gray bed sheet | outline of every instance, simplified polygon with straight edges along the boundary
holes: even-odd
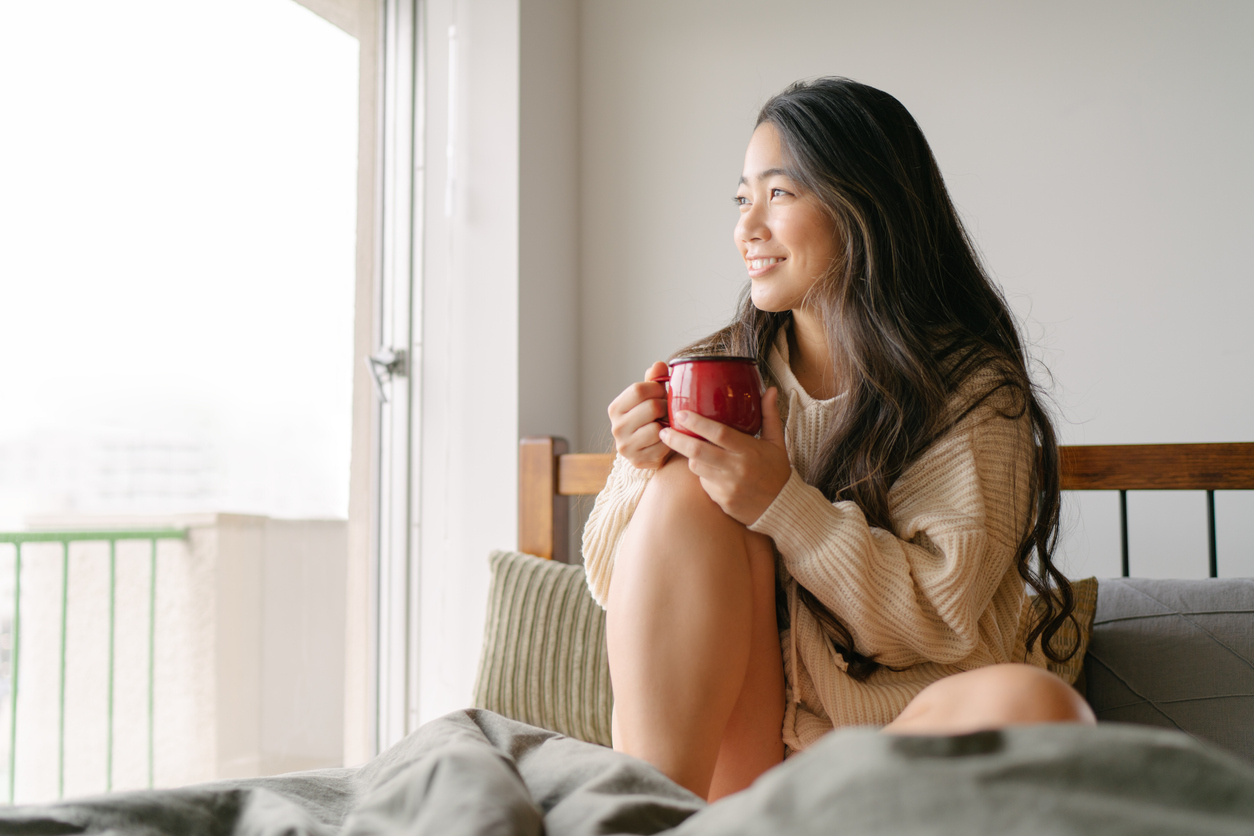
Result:
[[[125,793],[0,810],[0,833],[41,835],[78,833],[283,835],[380,834],[550,834],[554,836],[605,834],[919,834],[1243,834],[1254,834],[1254,766],[1179,732],[1118,724],[1089,728],[1061,725],[1023,727],[951,737],[890,737],[865,728],[839,731],[769,772],[747,790],[710,806],[637,759],[479,710],[466,710],[435,720],[359,769],[334,769],[165,790]]]

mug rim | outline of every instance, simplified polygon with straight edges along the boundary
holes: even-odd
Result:
[[[700,362],[709,362],[713,361],[746,363],[756,365],[756,358],[730,355],[691,355],[676,358],[670,361],[669,365],[676,365],[685,363]]]

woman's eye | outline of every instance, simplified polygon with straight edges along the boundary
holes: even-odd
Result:
[[[748,205],[748,200],[745,196],[737,196],[733,197],[733,201],[735,205],[740,206],[744,206]]]
[[[778,188],[773,188],[771,191],[771,197],[789,196],[788,192],[782,189]]]

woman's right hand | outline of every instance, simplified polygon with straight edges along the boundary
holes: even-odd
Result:
[[[669,371],[667,364],[659,361],[654,363],[646,373],[644,381],[632,384],[610,403],[608,411],[617,453],[635,467],[641,469],[658,469],[673,452],[667,446],[661,443],[659,433],[662,427],[655,420],[667,416],[666,386],[656,380],[667,375]]]

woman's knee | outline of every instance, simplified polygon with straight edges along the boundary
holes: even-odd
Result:
[[[773,551],[768,538],[749,531],[745,526],[725,514],[706,494],[697,477],[689,471],[685,458],[675,455],[651,479],[621,541],[610,590],[610,612],[624,596],[661,594],[663,598],[684,594],[692,604],[714,598],[736,607],[742,603],[747,607],[768,589],[773,603],[774,589]]]
[[[1074,722],[1095,724],[1096,720],[1092,710],[1076,690],[1050,671],[1023,664],[1002,664],[986,669],[993,680],[991,691],[1006,725],[1057,722]]]
[[[705,491],[699,479],[689,468],[687,458],[674,453],[657,471],[646,486],[642,504],[655,504],[664,509],[678,510],[687,514],[695,510],[707,512],[721,511]]]
[[[921,691],[896,720],[885,729],[890,732],[928,734],[951,734],[1016,725],[1058,722],[1094,724],[1096,720],[1090,707],[1072,687],[1049,671],[1023,664],[1002,664],[977,669],[941,679]]]
[[[698,477],[689,470],[686,457],[675,455],[663,465],[649,481],[627,529],[627,538],[641,542],[652,541],[651,548],[660,542],[671,543],[684,542],[688,548],[705,538],[712,545],[717,542],[724,549],[730,540],[739,540],[749,534],[745,526],[728,516],[706,493]]]

